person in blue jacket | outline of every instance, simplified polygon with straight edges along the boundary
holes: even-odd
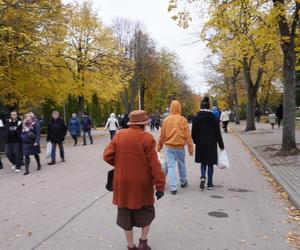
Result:
[[[72,137],[74,141],[74,146],[78,145],[77,144],[77,138],[80,132],[80,124],[77,118],[77,116],[74,112],[72,115],[72,117],[69,122],[69,132]]]
[[[213,106],[211,111],[219,121],[221,114],[221,113],[217,106]]]
[[[81,126],[83,133],[83,145],[86,145],[86,134],[88,134],[90,141],[91,144],[93,144],[93,139],[91,133],[92,125],[92,121],[90,117],[89,117],[87,113],[84,113],[81,121]]]

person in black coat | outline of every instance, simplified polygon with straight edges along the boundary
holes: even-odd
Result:
[[[212,112],[210,112],[210,105],[209,98],[205,97],[201,103],[201,109],[199,113],[193,118],[192,127],[192,138],[195,145],[196,143],[196,147],[195,162],[201,164],[201,172],[200,189],[204,190],[206,179],[206,171],[208,167],[208,181],[207,186],[209,190],[213,189],[213,179],[214,165],[218,163],[218,156],[217,143],[222,151],[224,149],[224,145],[220,129],[220,124],[218,120]]]
[[[1,118],[0,120],[0,169],[3,169],[3,164],[1,158],[1,153],[2,155],[5,151],[5,133],[4,124]]]
[[[13,165],[12,169],[15,169],[16,174],[17,173],[21,171],[22,160],[23,156],[22,151],[22,140],[21,136],[22,128],[22,122],[18,115],[16,111],[12,111],[11,114],[10,118],[5,125],[6,135],[6,146],[5,144],[6,151],[6,155],[9,160]]]
[[[51,162],[47,164],[52,165],[56,164],[56,147],[58,144],[60,151],[60,155],[62,162],[65,162],[65,158],[64,151],[63,142],[65,138],[67,131],[67,127],[64,121],[64,120],[59,117],[59,112],[57,111],[53,111],[52,114],[52,118],[48,125],[48,128],[47,141],[52,143]]]
[[[281,121],[283,117],[283,105],[281,104],[279,104],[277,109],[276,114],[278,126],[280,129],[281,123]]]
[[[83,133],[83,145],[86,145],[86,134],[88,134],[90,141],[91,144],[93,144],[93,138],[91,133],[92,125],[92,121],[90,117],[89,117],[87,113],[84,113],[84,114],[81,121],[81,126]]]
[[[28,113],[28,115],[27,113],[23,122],[22,131],[21,138],[22,136],[23,153],[25,157],[25,170],[24,175],[28,175],[29,173],[30,156],[33,154],[37,163],[37,171],[41,170],[41,167],[39,154],[41,153],[40,146],[40,128],[39,121],[35,119],[32,113]]]

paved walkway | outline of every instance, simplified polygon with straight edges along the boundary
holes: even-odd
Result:
[[[34,170],[36,164],[31,165],[31,174],[27,176],[13,173],[5,158],[4,164],[5,169],[0,171],[0,250],[10,250],[48,249],[55,250],[104,250],[109,249],[118,250],[127,249],[122,231],[115,225],[116,215],[116,208],[111,204],[112,194],[105,191],[104,186],[106,178],[106,172],[111,168],[102,161],[102,153],[105,146],[108,142],[108,136],[97,138],[94,145],[72,147],[67,145],[66,150],[67,162],[58,164],[54,166],[45,166],[44,160],[42,171],[38,172]],[[236,136],[231,133],[224,136],[226,146],[232,165],[228,170],[216,170],[215,177],[216,190],[200,192],[199,187],[199,167],[195,165],[192,157],[187,157],[187,162],[190,185],[185,189],[179,189],[178,196],[171,196],[167,190],[165,197],[156,203],[157,218],[153,224],[149,241],[153,250],[181,250],[185,249],[196,250],[285,250],[296,249],[288,245],[287,236],[291,233],[299,234],[299,227],[295,222],[287,223],[289,214],[286,208],[287,204],[278,198],[273,189],[261,174],[247,151]]]
[[[272,131],[269,124],[261,123],[257,123],[257,131],[253,132],[244,132],[244,123],[240,126],[236,126],[236,130],[241,138],[250,149],[263,164],[265,167],[274,178],[284,189],[288,194],[290,199],[299,210],[300,208],[300,164],[299,157],[285,157],[283,161],[278,158],[273,159],[269,157],[263,157],[262,153],[259,149],[263,146],[272,145],[276,145],[281,144],[282,134],[282,129],[276,128]],[[296,132],[296,139],[297,143],[300,143],[300,132],[298,129]]]

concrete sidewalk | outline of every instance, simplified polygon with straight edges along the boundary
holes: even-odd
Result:
[[[284,157],[282,158],[271,155],[267,157],[264,154],[261,149],[265,147],[265,151],[270,150],[267,146],[275,147],[279,148],[281,143],[282,137],[282,129],[276,127],[274,130],[271,130],[270,124],[261,123],[257,123],[256,126],[257,130],[250,132],[244,132],[245,124],[238,125],[233,127],[242,140],[246,145],[272,176],[283,188],[288,194],[289,198],[298,209],[300,209],[300,156],[294,157]],[[297,143],[300,143],[300,131],[296,129],[296,139]]]
[[[106,174],[110,167],[102,159],[102,153],[105,146],[109,141],[109,136],[97,137],[94,145],[72,147],[66,146],[66,162],[51,166],[46,166],[43,159],[43,166],[41,171],[35,171],[35,164],[32,160],[30,175],[26,176],[14,173],[6,159],[4,161],[4,169],[0,171],[0,250],[28,250],[32,249],[69,250],[123,250],[127,249],[123,233],[115,224],[117,208],[112,205],[112,194],[105,190]],[[164,197],[156,203],[156,219],[152,225],[149,242],[153,250],[181,250],[185,249],[194,250],[286,250],[297,249],[288,243],[288,234],[300,234],[298,223],[292,222],[288,223],[289,215],[286,202],[280,199],[257,167],[249,153],[236,136],[232,134],[224,134],[225,145],[231,162],[231,168],[227,170],[215,170],[215,190],[200,192],[199,187],[199,166],[194,163],[194,158],[187,156],[187,165],[189,185],[186,189],[179,189],[178,195],[172,196],[167,189]],[[139,235],[135,234],[135,240],[137,243]],[[157,138],[158,132],[152,134]]]

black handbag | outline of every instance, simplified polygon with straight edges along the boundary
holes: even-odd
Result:
[[[36,140],[37,137],[35,133],[31,131],[28,131],[28,135],[30,139],[35,140]]]
[[[108,170],[107,177],[107,183],[105,187],[107,190],[111,192],[112,190],[113,192],[113,183],[114,173],[114,169],[113,169],[109,171]]]

